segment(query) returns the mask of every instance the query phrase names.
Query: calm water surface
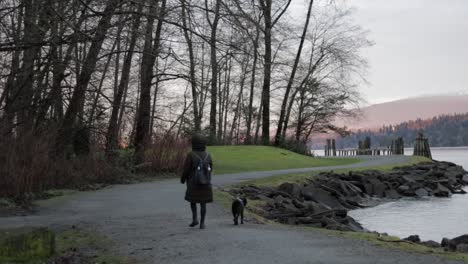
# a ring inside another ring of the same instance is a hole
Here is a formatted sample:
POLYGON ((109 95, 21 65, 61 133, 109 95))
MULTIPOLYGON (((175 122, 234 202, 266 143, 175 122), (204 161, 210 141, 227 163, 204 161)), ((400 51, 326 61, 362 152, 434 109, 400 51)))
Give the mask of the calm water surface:
MULTIPOLYGON (((468 234, 468 195, 454 195, 450 198, 439 198, 409 199, 401 200, 380 205, 376 207, 351 211, 350 215, 358 221, 366 228, 373 231, 383 232, 401 237, 406 237, 410 235, 417 234, 424 240, 434 240, 439 242, 444 237, 452 238, 464 234, 468 234)), ((468 169, 468 147, 462 147, 460 148, 432 148, 433 159, 453 162, 468 169)), ((405 148, 405 154, 411 155, 413 150, 405 148)))

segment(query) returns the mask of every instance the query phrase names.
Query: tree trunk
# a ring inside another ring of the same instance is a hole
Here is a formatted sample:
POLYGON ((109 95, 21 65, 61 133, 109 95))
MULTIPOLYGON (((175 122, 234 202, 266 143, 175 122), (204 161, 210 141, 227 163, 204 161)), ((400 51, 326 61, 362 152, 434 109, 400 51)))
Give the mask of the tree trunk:
POLYGON ((73 127, 75 124, 76 119, 84 103, 85 98, 85 94, 93 72, 94 72, 98 59, 99 53, 108 30, 111 25, 111 19, 116 9, 122 0, 109 0, 96 29, 96 32, 94 36, 88 53, 83 65, 75 88, 63 121, 57 136, 56 147, 56 155, 64 154, 71 143, 73 139, 73 127))
POLYGON ((223 113, 224 107, 223 109, 224 104, 223 100, 226 86, 227 74, 227 70, 225 70, 224 73, 224 81, 225 82, 221 83, 223 71, 219 71, 219 81, 218 102, 218 120, 217 141, 218 144, 222 144, 221 141, 223 130, 223 113))
POLYGON ((256 78, 256 74, 258 55, 258 44, 260 32, 258 28, 257 28, 255 41, 254 42, 254 53, 252 71, 250 86, 249 105, 246 128, 246 144, 251 144, 252 142, 251 127, 252 129, 253 107, 254 91, 256 78))
MULTIPOLYGON (((35 62, 38 58, 41 50, 39 45, 33 45, 26 49, 23 54, 23 61, 22 66, 17 78, 16 85, 17 93, 15 110, 18 112, 17 119, 20 128, 19 131, 22 134, 31 130, 33 125, 33 119, 32 103, 34 91, 35 62)), ((24 31, 23 42, 27 45, 40 42, 43 35, 40 33, 47 22, 47 16, 43 13, 45 12, 44 7, 40 7, 37 3, 32 0, 23 0, 22 3, 24 6, 24 31)))
MULTIPOLYGON (((144 52, 141 69, 141 87, 138 114, 137 112, 137 121, 135 135, 135 145, 136 149, 135 156, 135 161, 137 164, 143 162, 147 142, 148 143, 150 131, 151 103, 151 88, 153 76, 153 70, 156 59, 159 53, 160 39, 164 14, 165 14, 166 0, 161 0, 161 4, 159 12, 158 21, 154 42, 152 44, 152 36, 154 17, 149 17, 148 20, 144 52)), ((155 11, 150 13, 156 13, 155 11)))
POLYGON ((232 144, 234 132, 236 125, 238 119, 241 111, 241 105, 243 98, 243 94, 245 82, 247 74, 247 68, 249 61, 249 55, 247 55, 247 59, 243 62, 244 66, 244 67, 241 74, 240 86, 240 90, 238 96, 236 107, 234 112, 234 116, 231 127, 229 137, 229 143, 232 144))
POLYGON ((211 144, 215 142, 216 134, 216 126, 217 104, 217 91, 218 79, 217 81, 218 74, 218 70, 216 50, 217 50, 216 44, 217 38, 217 29, 220 15, 219 15, 221 0, 216 0, 215 12, 213 22, 211 26, 211 31, 210 44, 211 54, 210 59, 212 71, 211 90, 211 98, 210 121, 209 128, 210 134, 209 136, 211 144))
MULTIPOLYGON (((14 105, 15 98, 17 94, 15 87, 15 75, 19 72, 20 66, 20 50, 16 50, 13 54, 11 63, 10 72, 7 78, 5 89, 2 96, 5 101, 4 115, 0 121, 1 121, 0 125, 2 125, 0 131, 1 135, 7 135, 11 134, 14 126, 14 118, 15 114, 14 105)), ((14 39, 15 42, 19 42, 21 37, 22 26, 23 18, 23 13, 21 8, 18 15, 17 28, 11 30, 15 32, 14 39)), ((0 104, 1 107, 1 101, 0 104)))
POLYGON ((282 128, 285 116, 290 91, 292 87, 301 55, 305 39, 307 32, 311 14, 312 7, 315 0, 310 0, 307 16, 300 42, 300 44, 296 56, 292 70, 291 75, 288 82, 283 100, 281 108, 280 113, 277 130, 275 138, 275 144, 276 146, 280 145, 282 140, 283 140, 285 135, 282 134, 282 128))
POLYGON ((133 20, 130 43, 128 49, 128 51, 125 56, 119 85, 112 104, 112 111, 111 116, 109 122, 106 145, 106 154, 107 158, 112 158, 115 150, 118 148, 118 134, 120 126, 119 117, 119 113, 120 107, 122 103, 122 98, 126 92, 128 86, 133 57, 135 49, 137 39, 139 34, 138 30, 140 26, 141 22, 141 14, 146 0, 142 0, 142 3, 138 4, 137 14, 134 15, 133 20))
POLYGON ((184 35, 187 45, 189 53, 190 71, 190 80, 192 95, 193 105, 192 103, 194 118, 194 128, 196 133, 199 133, 201 130, 201 124, 200 117, 198 111, 198 100, 197 87, 195 67, 196 65, 195 57, 193 49, 193 45, 191 37, 189 34, 189 30, 192 26, 187 23, 187 19, 190 23, 190 19, 188 19, 187 9, 186 4, 186 0, 181 0, 182 8, 182 19, 184 35))
POLYGON ((303 126, 303 113, 304 109, 305 91, 305 87, 302 87, 301 91, 300 92, 300 97, 298 109, 298 113, 296 131, 296 141, 299 142, 303 126))
MULTIPOLYGON (((109 56, 103 70, 100 81, 99 85, 96 91, 91 109, 90 115, 88 121, 88 127, 91 127, 93 123, 95 114, 102 91, 107 74, 109 68, 112 60, 112 56, 110 54, 109 56)), ((118 39, 119 37, 120 39, 120 33, 123 27, 122 23, 121 26, 118 31, 119 31, 117 38, 114 42, 113 46, 111 48, 111 54, 115 49, 117 45, 118 39)))
POLYGON ((223 126, 222 141, 224 145, 226 141, 227 125, 227 118, 229 109, 230 101, 230 91, 232 64, 232 57, 229 57, 228 74, 225 90, 224 95, 224 100, 223 98, 224 104, 223 109, 224 115, 224 119, 223 123, 224 127, 223 126))
POLYGON ((259 144, 259 133, 261 125, 262 110, 263 106, 264 105, 260 104, 259 109, 259 111, 257 115, 256 126, 255 136, 254 141, 255 144, 259 144))
POLYGON ((264 41, 265 47, 264 64, 265 62, 264 71, 264 78, 263 82, 262 95, 261 99, 263 107, 262 112, 262 145, 269 145, 270 141, 270 93, 271 79, 272 57, 271 37, 272 23, 271 11, 272 7, 272 0, 264 0, 264 12, 265 32, 264 41))

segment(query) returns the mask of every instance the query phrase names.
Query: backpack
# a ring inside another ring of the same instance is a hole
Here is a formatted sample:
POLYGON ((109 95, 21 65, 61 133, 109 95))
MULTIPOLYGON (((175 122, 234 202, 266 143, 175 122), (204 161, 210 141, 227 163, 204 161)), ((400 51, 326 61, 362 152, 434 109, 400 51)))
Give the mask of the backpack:
POLYGON ((194 152, 193 153, 194 155, 199 158, 199 162, 198 162, 193 180, 194 183, 198 185, 210 185, 211 183, 211 167, 209 163, 207 160, 209 156, 207 152, 205 158, 203 159, 194 152))

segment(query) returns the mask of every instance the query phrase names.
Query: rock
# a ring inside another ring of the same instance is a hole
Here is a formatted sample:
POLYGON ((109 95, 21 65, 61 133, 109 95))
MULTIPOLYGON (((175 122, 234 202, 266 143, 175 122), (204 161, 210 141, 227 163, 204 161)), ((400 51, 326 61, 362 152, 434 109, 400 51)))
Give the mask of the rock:
POLYGON ((387 186, 383 183, 380 181, 376 179, 370 179, 369 181, 372 186, 372 195, 379 197, 383 197, 384 195, 384 191, 386 190, 387 186))
POLYGON ((468 244, 459 244, 458 246, 457 244, 456 250, 459 252, 464 253, 468 253, 468 244))
POLYGON ((301 194, 304 198, 305 200, 312 201, 325 205, 328 207, 335 209, 344 209, 344 208, 340 203, 337 198, 331 195, 326 191, 320 188, 312 187, 305 187, 301 189, 301 194))
POLYGON ((445 178, 451 179, 455 179, 463 175, 463 172, 459 169, 461 168, 455 167, 450 167, 444 172, 445 178))
POLYGON ((410 190, 410 187, 407 185, 402 185, 398 187, 398 190, 402 192, 406 192, 410 190))
POLYGON ((468 235, 463 235, 458 237, 457 237, 450 240, 448 244, 449 249, 454 250, 456 250, 458 245, 463 244, 468 244, 468 235))
POLYGON ((3 261, 10 262, 27 262, 33 260, 43 259, 52 256, 55 250, 55 234, 47 228, 18 228, 20 229, 4 230, 0 230, 0 256, 3 261))
POLYGON ((437 187, 436 188, 433 192, 434 196, 439 197, 450 197, 451 195, 451 191, 446 187, 439 183, 437 183, 437 187))
MULTIPOLYGON (((263 210, 259 210, 265 217, 282 223, 293 224, 301 224, 311 226, 321 226, 331 229, 351 231, 365 231, 353 218, 347 216, 347 209, 352 209, 373 206, 382 203, 382 197, 390 199, 398 199, 404 196, 416 196, 421 197, 432 196, 447 197, 456 192, 462 193, 461 188, 468 183, 468 173, 458 166, 447 163, 432 162, 411 166, 406 166, 384 173, 376 171, 349 172, 348 174, 341 174, 333 172, 321 173, 317 176, 307 180, 301 185, 294 183, 284 183, 277 187, 261 187, 249 186, 230 191, 232 195, 242 194, 250 198, 254 197, 264 202, 263 210)), ((461 242, 457 244, 447 239, 441 242, 444 247, 451 245, 454 251, 458 244, 467 244, 461 242)), ((432 241, 426 241, 421 243, 430 247, 439 247, 439 243, 432 241)), ((420 244, 420 238, 416 236, 411 236, 405 239, 420 244)))
POLYGON ((408 241, 415 243, 420 243, 421 241, 418 235, 412 235, 408 237, 403 239, 403 240, 408 241))
POLYGON ((443 238, 441 242, 441 246, 444 247, 448 247, 450 242, 450 239, 448 238, 443 238))
POLYGON ((422 188, 420 188, 415 191, 416 196, 420 197, 420 198, 428 196, 428 192, 424 189, 422 188))
POLYGON ((442 245, 437 242, 432 240, 428 240, 430 241, 425 241, 420 243, 428 247, 434 248, 438 248, 442 245))
POLYGON ((292 200, 293 205, 297 208, 300 209, 306 208, 306 205, 305 204, 301 202, 296 199, 292 200))
POLYGON ((467 184, 468 186, 468 174, 464 174, 466 175, 463 175, 462 180, 464 183, 465 184, 467 184))
POLYGON ((401 178, 407 183, 413 183, 415 182, 415 178, 414 180, 411 176, 407 175, 405 175, 401 178))
POLYGON ((369 184, 364 184, 364 190, 366 194, 371 195, 373 194, 373 188, 372 184, 368 183, 369 184))
POLYGON ((317 214, 325 212, 331 210, 331 208, 315 202, 311 201, 305 203, 307 208, 308 213, 315 214, 317 214))
POLYGON ((281 207, 283 203, 285 200, 285 198, 283 196, 279 195, 275 197, 274 202, 275 206, 277 207, 281 207))
POLYGON ((402 186, 398 187, 398 191, 401 195, 408 196, 414 196, 414 192, 415 191, 411 190, 410 186, 406 185, 400 185, 402 186))
POLYGON ((292 197, 296 197, 299 196, 300 192, 300 189, 298 185, 293 183, 282 183, 278 188, 278 190, 288 194, 292 196, 292 197))
POLYGON ((268 197, 264 195, 258 195, 257 197, 258 199, 263 201, 267 203, 274 203, 274 199, 268 197))
POLYGON ((393 189, 385 191, 385 197, 391 199, 397 199, 401 198, 401 196, 396 190, 393 189))

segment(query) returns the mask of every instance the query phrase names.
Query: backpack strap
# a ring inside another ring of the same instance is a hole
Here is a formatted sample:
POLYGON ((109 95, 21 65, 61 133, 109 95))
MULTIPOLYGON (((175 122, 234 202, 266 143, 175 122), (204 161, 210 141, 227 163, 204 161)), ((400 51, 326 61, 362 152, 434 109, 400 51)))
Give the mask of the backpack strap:
POLYGON ((195 156, 199 158, 200 161, 205 162, 207 159, 209 155, 206 151, 205 154, 206 152, 205 158, 202 159, 199 155, 192 151, 192 152, 195 156))

